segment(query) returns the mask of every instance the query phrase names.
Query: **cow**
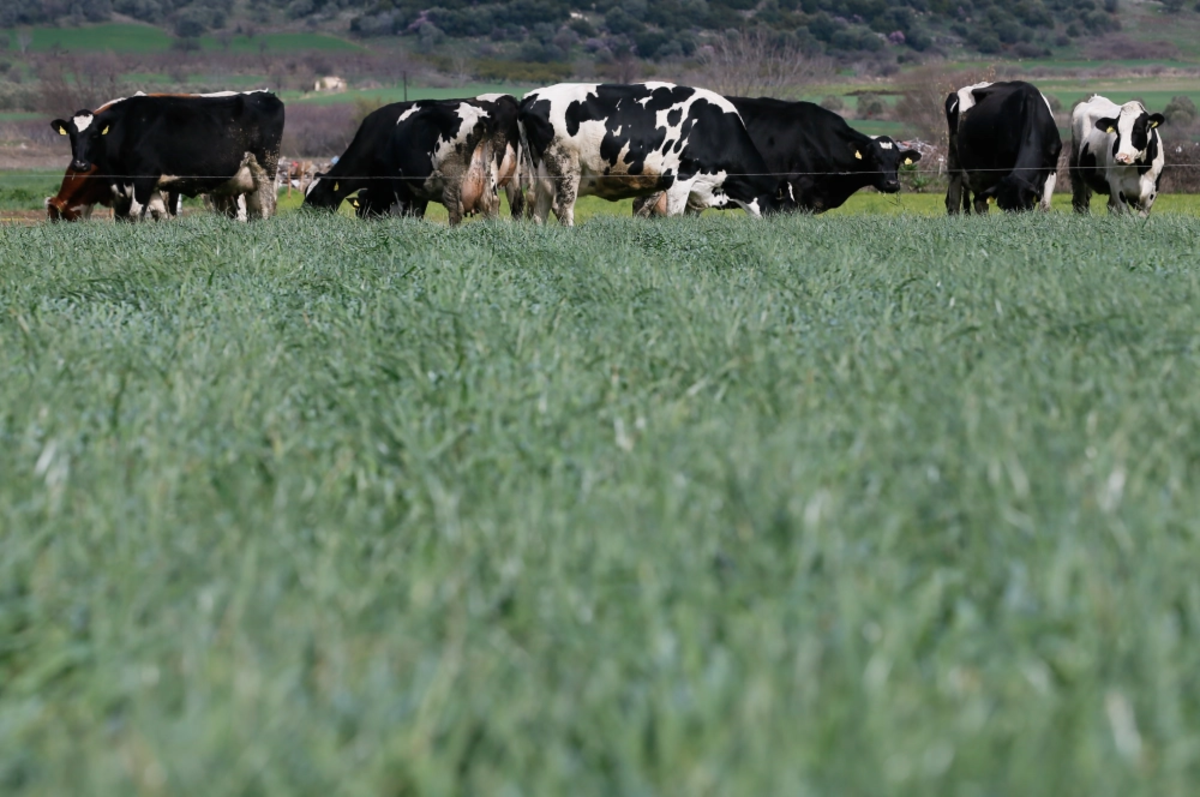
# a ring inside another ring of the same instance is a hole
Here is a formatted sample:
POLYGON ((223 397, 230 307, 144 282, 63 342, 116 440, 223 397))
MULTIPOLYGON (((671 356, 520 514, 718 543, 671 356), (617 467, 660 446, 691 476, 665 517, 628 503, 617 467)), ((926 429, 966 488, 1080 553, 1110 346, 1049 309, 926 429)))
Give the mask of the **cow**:
POLYGON ((307 190, 303 206, 333 210, 349 198, 359 216, 406 215, 423 216, 429 200, 446 206, 452 225, 457 225, 465 215, 477 213, 493 217, 499 207, 498 190, 515 181, 518 146, 515 98, 508 95, 484 95, 480 98, 393 103, 367 115, 347 150, 328 171, 318 174, 307 190))
MULTIPOLYGON (((920 151, 902 147, 888 136, 871 137, 854 130, 840 115, 809 102, 791 102, 769 98, 726 97, 738 111, 769 172, 788 177, 798 210, 817 214, 842 206, 851 195, 862 188, 871 187, 883 193, 895 193, 901 190, 897 172, 902 165, 910 165, 920 160, 920 151)), ((644 200, 635 200, 635 215, 665 215, 665 197, 651 197, 644 200)), ((699 212, 693 205, 688 212, 699 212)))
POLYGON ((109 102, 94 111, 80 110, 71 120, 55 119, 50 126, 71 140, 73 170, 86 173, 95 165, 117 189, 129 184, 133 190, 129 216, 138 220, 148 214, 157 220, 170 214, 159 191, 174 192, 188 196, 234 197, 245 194, 250 218, 274 216, 276 201, 274 182, 284 122, 284 105, 272 92, 263 90, 247 92, 221 92, 201 95, 139 94, 109 102))
POLYGON ((1119 106, 1101 95, 1094 95, 1076 106, 1072 113, 1072 152, 1069 166, 1074 210, 1079 213, 1088 213, 1092 192, 1108 195, 1108 210, 1118 214, 1129 213, 1133 207, 1142 218, 1148 216, 1156 197, 1165 159, 1165 153, 1158 129, 1166 119, 1161 113, 1150 114, 1141 102, 1131 101, 1119 106))
POLYGON ((658 82, 639 84, 558 84, 528 93, 520 104, 519 121, 526 166, 534 182, 534 219, 543 224, 552 208, 562 224, 574 226, 574 204, 579 196, 595 195, 612 201, 666 192, 666 215, 683 215, 689 203, 699 207, 740 206, 753 217, 795 206, 788 182, 772 176, 735 108, 727 99, 708 90, 658 82))
POLYGON ((973 192, 975 212, 986 213, 991 199, 1005 211, 1031 210, 1038 202, 1043 210, 1048 210, 1056 181, 1057 160, 1063 146, 1049 103, 1033 85, 1019 81, 995 83, 978 83, 949 94, 944 102, 949 134, 948 170, 949 184, 945 200, 948 213, 969 212, 973 192))
MULTIPOLYGON (((90 218, 96 204, 112 208, 116 220, 129 220, 129 211, 132 204, 132 195, 128 186, 114 186, 106 175, 101 174, 94 164, 88 171, 82 172, 68 167, 57 195, 46 199, 45 204, 50 222, 73 221, 90 218)), ((180 195, 171 192, 164 200, 165 207, 170 215, 178 215, 180 208, 180 195)))

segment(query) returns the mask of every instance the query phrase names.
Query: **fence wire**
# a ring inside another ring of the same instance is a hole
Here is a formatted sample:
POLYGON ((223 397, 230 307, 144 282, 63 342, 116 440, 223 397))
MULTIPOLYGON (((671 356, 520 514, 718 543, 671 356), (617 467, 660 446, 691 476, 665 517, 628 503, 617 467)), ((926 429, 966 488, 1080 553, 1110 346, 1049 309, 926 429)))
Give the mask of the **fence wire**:
MULTIPOLYGON (((723 177, 766 177, 789 178, 809 176, 867 176, 888 174, 893 172, 884 170, 858 170, 854 171, 826 171, 735 173, 725 172, 723 177)), ((936 170, 932 169, 896 169, 895 174, 903 176, 947 176, 966 173, 1010 173, 1018 169, 1012 168, 985 168, 981 169, 936 170)), ((324 174, 313 179, 337 181, 345 180, 364 181, 383 180, 390 181, 401 180, 426 181, 431 176, 381 175, 336 175, 324 174)), ((121 175, 72 173, 63 174, 75 180, 133 181, 143 179, 160 179, 161 174, 121 175)), ((580 179, 593 180, 632 179, 645 179, 646 174, 579 174, 580 179)), ((171 176, 176 180, 230 180, 234 175, 176 175, 171 176)), ((52 177, 57 173, 0 171, 0 177, 21 177, 25 178, 52 177)), ((1167 164, 1162 165, 1161 170, 1200 170, 1200 163, 1190 164, 1167 164)), ((1110 168, 1136 168, 1139 164, 1121 165, 1110 167, 1095 167, 1079 168, 1080 171, 1100 173, 1110 168)), ((679 174, 665 175, 660 174, 654 176, 679 178, 679 174)), ((556 175, 546 175, 545 179, 556 179, 556 175)), ((1023 168, 1023 170, 1039 170, 1036 168, 1023 168)))

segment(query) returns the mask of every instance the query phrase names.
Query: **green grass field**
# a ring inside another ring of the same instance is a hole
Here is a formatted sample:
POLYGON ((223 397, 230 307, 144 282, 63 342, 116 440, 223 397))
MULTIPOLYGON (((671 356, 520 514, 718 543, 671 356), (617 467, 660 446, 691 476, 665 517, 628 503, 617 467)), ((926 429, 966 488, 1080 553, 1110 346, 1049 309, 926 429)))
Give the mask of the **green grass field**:
MULTIPOLYGON (((76 52, 150 53, 168 51, 173 39, 164 30, 150 25, 123 23, 104 23, 73 28, 35 27, 29 29, 32 34, 31 51, 42 52, 58 49, 76 52)), ((325 33, 265 33, 252 37, 241 35, 231 36, 228 47, 212 36, 201 37, 200 44, 203 49, 241 53, 255 53, 264 49, 270 52, 283 52, 308 50, 357 51, 365 48, 346 40, 325 33)), ((9 36, 8 32, 0 30, 0 36, 9 36)))
POLYGON ((377 222, 294 213, 246 226, 201 216, 161 225, 80 224, 0 229, 0 786, 11 795, 425 794, 1188 795, 1200 777, 1200 435, 1199 225, 1192 216, 1158 213, 1147 222, 1063 214, 958 218, 859 216, 749 220, 739 213, 652 222, 597 217, 575 230, 504 223, 377 222))

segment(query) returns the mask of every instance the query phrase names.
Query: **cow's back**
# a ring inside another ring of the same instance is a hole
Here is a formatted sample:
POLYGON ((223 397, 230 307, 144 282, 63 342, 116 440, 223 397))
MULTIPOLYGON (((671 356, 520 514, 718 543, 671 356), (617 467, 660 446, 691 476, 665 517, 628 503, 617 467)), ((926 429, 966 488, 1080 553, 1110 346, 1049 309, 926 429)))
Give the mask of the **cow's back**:
POLYGON ((123 100, 100 112, 96 123, 112 126, 111 143, 107 151, 109 172, 140 175, 159 174, 208 178, 228 178, 243 160, 246 153, 252 154, 262 168, 273 175, 278 159, 285 118, 284 105, 278 97, 269 91, 225 92, 209 95, 137 95, 123 100))

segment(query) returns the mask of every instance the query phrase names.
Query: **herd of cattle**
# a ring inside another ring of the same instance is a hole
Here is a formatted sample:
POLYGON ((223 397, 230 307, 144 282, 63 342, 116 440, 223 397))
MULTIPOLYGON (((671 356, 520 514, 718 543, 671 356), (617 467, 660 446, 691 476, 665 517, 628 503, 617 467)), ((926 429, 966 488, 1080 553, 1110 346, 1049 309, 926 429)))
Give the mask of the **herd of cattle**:
MULTIPOLYGON (((531 91, 521 101, 510 95, 392 103, 366 116, 345 153, 305 187, 305 207, 335 210, 347 200, 361 218, 389 215, 423 216, 430 200, 445 205, 452 226, 468 215, 496 216, 504 190, 514 218, 530 215, 542 224, 552 212, 562 224, 573 225, 576 198, 591 195, 610 200, 635 198, 635 214, 675 216, 711 208, 740 207, 753 216, 796 210, 817 213, 838 207, 865 186, 888 194, 900 191, 899 168, 919 160, 921 155, 886 136, 870 137, 852 129, 842 117, 813 103, 723 96, 704 89, 654 82, 638 84, 560 84, 531 91)), ((204 195, 207 207, 237 218, 266 218, 276 212, 275 180, 284 125, 284 104, 266 90, 195 95, 135 94, 51 123, 71 143, 72 159, 58 195, 46 201, 51 221, 85 218, 96 204, 112 207, 116 219, 162 218, 178 214, 181 196, 204 195)), ((947 95, 945 108, 949 133, 947 211, 986 213, 990 201, 1009 211, 1049 208, 1062 142, 1048 101, 1033 85, 1018 81, 974 84, 947 95)), ((1108 195, 1110 211, 1148 214, 1156 196, 1165 156, 1158 129, 1164 118, 1135 101, 1119 105, 1097 95, 1077 105, 1071 114, 1073 146, 1069 167, 1075 211, 1086 212, 1092 192, 1108 195)))

